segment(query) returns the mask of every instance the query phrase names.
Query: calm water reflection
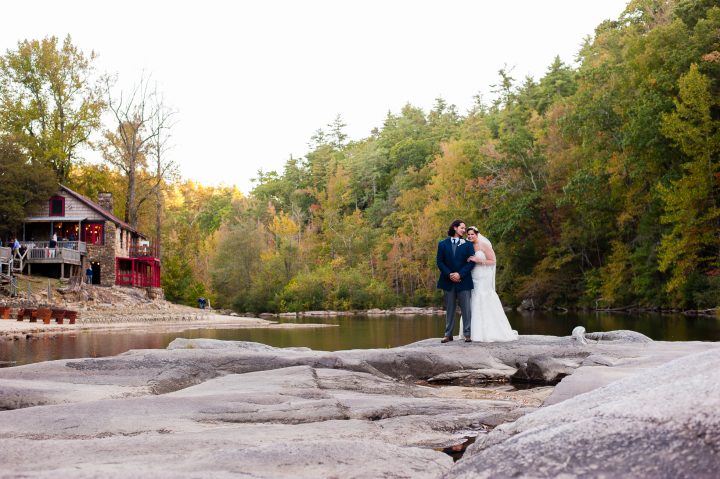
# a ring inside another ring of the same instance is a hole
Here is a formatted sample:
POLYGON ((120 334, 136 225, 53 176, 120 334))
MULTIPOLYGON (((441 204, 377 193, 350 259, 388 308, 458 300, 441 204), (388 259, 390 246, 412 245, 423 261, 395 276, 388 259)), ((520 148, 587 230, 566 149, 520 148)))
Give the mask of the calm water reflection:
MULTIPOLYGON (((246 329, 203 329, 169 333, 135 332, 120 333, 94 332, 58 335, 53 338, 41 336, 34 340, 0 341, 0 362, 9 361, 18 365, 57 359, 110 356, 134 349, 149 349, 164 348, 176 337, 253 341, 278 347, 303 346, 326 351, 360 348, 385 348, 397 346, 428 338, 441 337, 444 319, 440 317, 416 316, 403 316, 375 317, 357 316, 336 318, 307 318, 296 322, 337 324, 339 327, 286 330, 246 329)), ((602 313, 545 313, 521 314, 514 312, 508 315, 513 327, 523 334, 569 335, 575 326, 582 325, 589 331, 602 331, 630 329, 640 332, 656 340, 675 341, 720 341, 720 320, 706 317, 700 318, 666 315, 630 315, 602 313)))

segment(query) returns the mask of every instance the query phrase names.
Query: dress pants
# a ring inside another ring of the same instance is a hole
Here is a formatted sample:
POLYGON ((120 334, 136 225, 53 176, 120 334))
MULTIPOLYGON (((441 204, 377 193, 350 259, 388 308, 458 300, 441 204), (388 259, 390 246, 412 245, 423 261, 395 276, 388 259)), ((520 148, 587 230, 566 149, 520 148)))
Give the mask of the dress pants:
POLYGON ((470 326, 471 322, 471 296, 472 290, 463 290, 459 291, 452 289, 444 291, 446 314, 446 325, 444 335, 446 337, 452 337, 455 321, 456 303, 459 302, 463 321, 464 330, 462 334, 470 338, 471 332, 470 326))

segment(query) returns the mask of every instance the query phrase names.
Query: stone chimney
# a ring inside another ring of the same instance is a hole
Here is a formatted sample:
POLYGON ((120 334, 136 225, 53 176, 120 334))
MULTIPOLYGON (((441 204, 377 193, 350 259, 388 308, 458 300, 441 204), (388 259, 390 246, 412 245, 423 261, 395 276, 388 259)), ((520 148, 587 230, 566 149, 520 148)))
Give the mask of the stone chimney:
POLYGON ((98 192, 98 202, 99 206, 109 213, 113 214, 113 197, 112 193, 108 192, 98 192))

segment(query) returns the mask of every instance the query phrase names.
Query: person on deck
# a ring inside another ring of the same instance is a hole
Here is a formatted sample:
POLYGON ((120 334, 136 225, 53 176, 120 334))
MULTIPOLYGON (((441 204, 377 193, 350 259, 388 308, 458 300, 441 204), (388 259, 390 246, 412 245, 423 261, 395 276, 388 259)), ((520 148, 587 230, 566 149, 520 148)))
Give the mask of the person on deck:
POLYGON ((57 238, 57 234, 53 234, 52 239, 48 242, 48 246, 46 249, 46 257, 52 258, 56 257, 57 238))

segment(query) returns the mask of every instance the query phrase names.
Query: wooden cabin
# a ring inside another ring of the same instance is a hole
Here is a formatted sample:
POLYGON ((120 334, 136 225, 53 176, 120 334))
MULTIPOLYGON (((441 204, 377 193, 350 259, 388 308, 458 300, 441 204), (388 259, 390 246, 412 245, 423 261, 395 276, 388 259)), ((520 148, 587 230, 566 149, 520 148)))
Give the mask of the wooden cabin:
POLYGON ((63 185, 59 185, 58 191, 27 218, 17 235, 22 247, 14 255, 13 269, 17 272, 25 270, 29 275, 34 271, 62 278, 69 276, 84 275, 87 268, 92 268, 92 284, 103 286, 117 285, 150 288, 160 288, 160 261, 156 250, 144 235, 113 214, 113 199, 111 193, 99 193, 97 203, 63 185))

